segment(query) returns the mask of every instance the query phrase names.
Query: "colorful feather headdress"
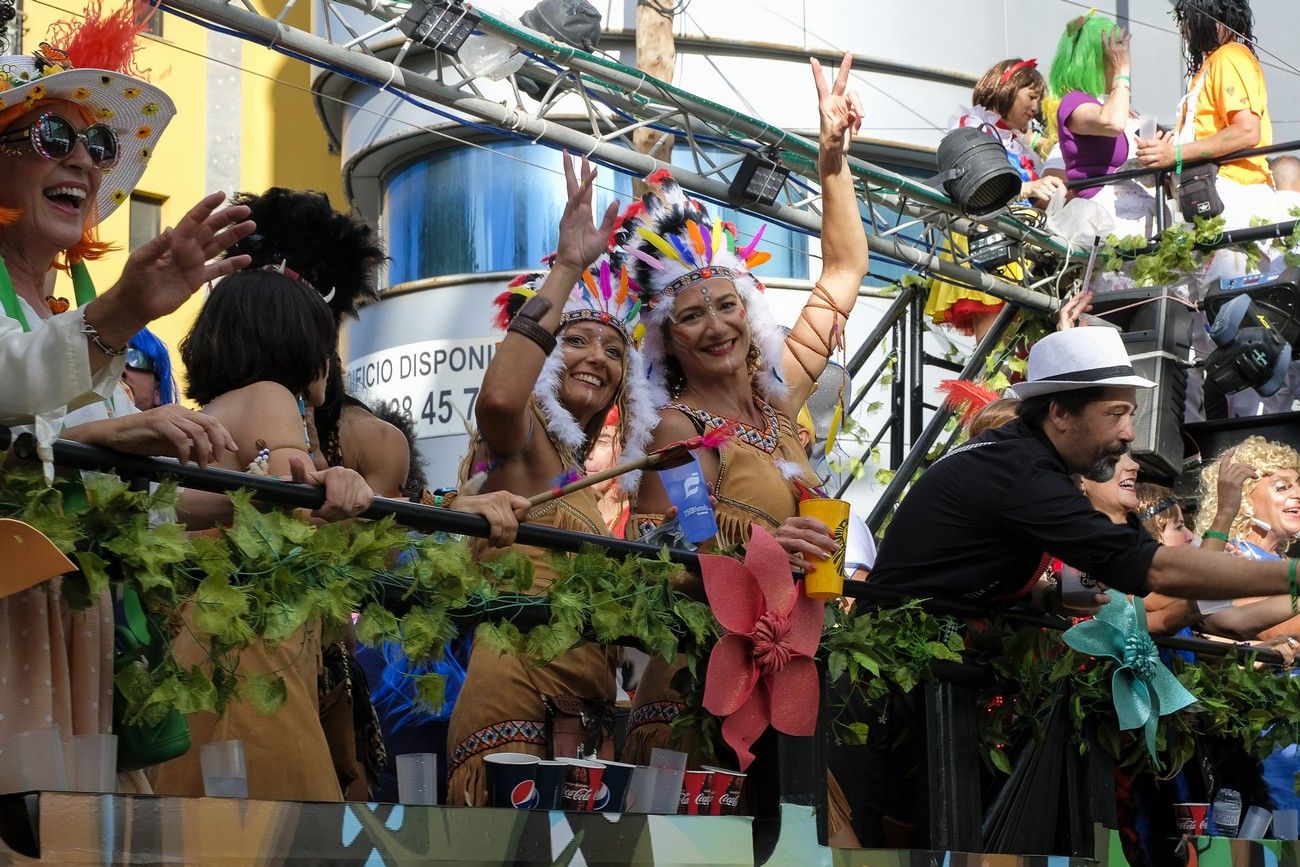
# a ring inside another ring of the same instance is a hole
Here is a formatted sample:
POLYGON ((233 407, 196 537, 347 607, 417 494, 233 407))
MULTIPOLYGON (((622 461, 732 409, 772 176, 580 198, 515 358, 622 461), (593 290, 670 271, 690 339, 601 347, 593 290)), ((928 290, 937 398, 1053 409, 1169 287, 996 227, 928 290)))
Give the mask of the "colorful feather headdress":
POLYGON ((613 241, 627 254, 632 281, 642 289, 645 305, 641 317, 645 330, 642 349, 648 363, 650 380, 665 394, 663 325, 670 319, 676 294, 703 280, 722 278, 732 281, 746 306, 752 339, 762 355, 756 384, 767 398, 782 397, 789 391, 780 371, 785 337, 773 318, 759 283, 749 270, 771 259, 771 254, 756 249, 765 230, 761 229, 745 246, 739 243, 734 225, 710 216, 703 204, 688 197, 666 168, 645 178, 649 191, 623 213, 614 231, 613 241))
MULTIPOLYGON (((561 314, 561 329, 576 321, 593 321, 613 327, 626 341, 624 376, 614 405, 619 411, 618 435, 623 446, 624 459, 630 461, 642 457, 658 419, 657 407, 667 402, 666 393, 655 389, 648 378, 645 360, 637 345, 644 330, 639 321, 644 308, 641 289, 633 280, 621 257, 609 253, 602 256, 571 289, 561 314)), ((562 342, 546 359, 532 392, 552 437, 575 454, 582 454, 588 444, 586 434, 559 398, 564 364, 562 342)), ((517 276, 494 301, 497 312, 493 323, 503 331, 527 299, 534 296, 547 272, 532 272, 517 276)), ((626 490, 635 490, 639 482, 639 473, 630 473, 620 478, 626 490)), ((551 264, 554 256, 548 256, 542 263, 551 264)))

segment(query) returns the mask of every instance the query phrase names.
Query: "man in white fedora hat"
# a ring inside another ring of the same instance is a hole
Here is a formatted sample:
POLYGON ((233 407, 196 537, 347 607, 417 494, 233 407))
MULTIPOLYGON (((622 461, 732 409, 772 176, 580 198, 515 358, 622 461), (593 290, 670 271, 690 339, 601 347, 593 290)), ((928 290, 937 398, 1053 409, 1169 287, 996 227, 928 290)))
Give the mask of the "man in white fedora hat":
POLYGON ((1117 330, 1090 326, 1050 333, 1031 348, 1026 380, 1012 389, 1021 402, 1016 420, 985 433, 950 453, 923 473, 900 504, 883 539, 871 578, 873 584, 906 590, 909 594, 1001 603, 1028 598, 1049 557, 1058 557, 1107 585, 1132 594, 1155 592, 1182 598, 1205 599, 1295 593, 1296 560, 1250 561, 1189 546, 1162 547, 1133 520, 1119 526, 1094 509, 1069 476, 1088 473, 1117 460, 1134 438, 1133 422, 1137 390, 1155 384, 1135 374, 1117 330))

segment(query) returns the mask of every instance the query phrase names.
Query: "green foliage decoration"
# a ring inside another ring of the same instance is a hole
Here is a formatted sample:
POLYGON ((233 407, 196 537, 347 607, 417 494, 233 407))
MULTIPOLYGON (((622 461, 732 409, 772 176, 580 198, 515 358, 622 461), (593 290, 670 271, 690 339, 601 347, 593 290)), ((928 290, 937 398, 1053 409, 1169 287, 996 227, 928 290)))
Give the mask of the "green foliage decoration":
MULTIPOLYGON (((638 645, 669 661, 682 651, 687 663, 677 682, 689 707, 673 725, 692 734, 707 754, 718 737, 717 721, 699 707, 708 655, 721 631, 709 607, 676 588, 681 569, 665 557, 618 559, 591 545, 575 555, 554 554, 547 621, 523 631, 511 621, 511 611, 533 603, 511 594, 535 590, 533 563, 518 552, 478 565, 464 539, 412 535, 389 520, 352 522, 350 526, 309 524, 291 510, 258 510, 247 491, 233 494, 235 518, 228 528, 191 538, 176 524, 157 520, 175 505, 175 486, 137 492, 112 475, 88 474, 83 479, 87 509, 64 512, 63 495, 34 473, 11 471, 0 477, 0 516, 20 518, 42 530, 82 568, 63 579, 65 597, 74 605, 88 605, 102 587, 119 582, 137 589, 149 610, 168 619, 173 630, 193 627, 207 658, 185 668, 169 658, 151 670, 129 665, 116 677, 134 719, 156 723, 168 710, 220 712, 234 700, 245 700, 269 714, 285 702, 286 684, 277 673, 242 676, 238 656, 257 641, 282 642, 316 616, 329 628, 343 624, 358 610, 357 634, 367 645, 393 639, 416 661, 438 658, 464 615, 494 605, 492 618, 479 625, 479 639, 500 650, 525 653, 538 665, 588 640, 638 645)), ((1173 665, 1178 679, 1200 699, 1185 711, 1161 718, 1158 739, 1163 768, 1155 769, 1136 735, 1118 730, 1110 699, 1111 660, 1094 660, 1068 648, 1055 631, 1011 626, 997 618, 965 627, 912 601, 855 616, 829 604, 818 659, 833 679, 845 678, 868 699, 880 698, 892 685, 908 691, 932 676, 935 662, 982 664, 994 673, 996 685, 979 698, 984 761, 1005 773, 1011 767, 1007 748, 1041 734, 1053 702, 1068 687, 1072 723, 1081 750, 1094 741, 1124 765, 1168 776, 1190 759, 1197 738, 1208 733, 1239 740, 1252 755, 1266 757, 1276 746, 1300 741, 1300 680, 1232 661, 1173 665)), ((869 733, 870 720, 850 719, 833 707, 828 710, 836 738, 860 743, 869 733)), ((443 682, 429 674, 415 684, 420 700, 434 708, 443 702, 443 682)))
MULTIPOLYGON (((271 712, 284 703, 287 685, 276 672, 246 677, 239 670, 240 654, 256 643, 287 640, 315 617, 330 635, 360 611, 356 632, 364 644, 395 640, 415 663, 439 658, 459 627, 456 618, 500 601, 503 593, 525 593, 534 587, 534 564, 518 551, 480 565, 463 538, 413 535, 390 519, 319 525, 303 520, 296 511, 258 508, 247 490, 231 494, 235 515, 228 527, 191 537, 182 526, 159 518, 175 512, 176 485, 162 484, 154 492, 134 491, 115 475, 83 473, 86 508, 65 510, 63 490, 46 486, 40 474, 11 470, 0 477, 0 516, 22 519, 41 530, 81 568, 62 579, 63 594, 73 608, 86 608, 112 582, 137 589, 147 610, 163 620, 171 634, 188 629, 206 655, 200 664, 182 668, 170 655, 150 670, 133 664, 118 674, 115 681, 128 701, 130 719, 156 724, 169 710, 222 712, 232 700, 248 700, 258 711, 271 712)), ((588 640, 637 643, 669 659, 682 641, 696 647, 710 643, 719 629, 708 608, 672 588, 680 568, 663 557, 616 559, 591 546, 576 555, 554 554, 557 579, 549 589, 549 620, 522 633, 509 618, 533 601, 520 596, 493 609, 501 622, 483 624, 479 633, 491 646, 528 653, 539 665, 588 640)), ((420 700, 434 709, 442 704, 444 683, 438 674, 420 676, 415 685, 420 700)))

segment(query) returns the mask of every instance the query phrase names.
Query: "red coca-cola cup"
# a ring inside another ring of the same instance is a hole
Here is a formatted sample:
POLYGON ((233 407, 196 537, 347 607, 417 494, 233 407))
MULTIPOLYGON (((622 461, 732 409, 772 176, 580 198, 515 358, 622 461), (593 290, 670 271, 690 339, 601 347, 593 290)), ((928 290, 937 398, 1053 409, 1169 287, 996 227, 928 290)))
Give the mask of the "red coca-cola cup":
POLYGON ((1195 836, 1203 836, 1207 834, 1207 818, 1210 805, 1206 803, 1174 803, 1176 826, 1179 832, 1195 836))
POLYGON ((710 779, 712 772, 708 770, 687 770, 684 775, 682 792, 679 797, 678 815, 708 815, 711 801, 710 779))
POLYGON ((710 787, 712 796, 709 810, 709 814, 714 816, 723 815, 733 815, 738 812, 740 795, 744 780, 747 775, 734 771, 713 767, 707 767, 710 774, 710 787))
POLYGON ((604 769, 599 763, 580 759, 558 759, 567 766, 563 783, 560 805, 561 809, 586 812, 592 811, 597 795, 600 791, 604 769))

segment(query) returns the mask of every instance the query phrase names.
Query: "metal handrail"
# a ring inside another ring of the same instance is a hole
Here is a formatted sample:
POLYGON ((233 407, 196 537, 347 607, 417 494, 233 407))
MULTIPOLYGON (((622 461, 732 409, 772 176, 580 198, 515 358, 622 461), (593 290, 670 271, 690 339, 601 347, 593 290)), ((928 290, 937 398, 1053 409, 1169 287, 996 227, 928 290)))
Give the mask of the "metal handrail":
MULTIPOLYGON (((125 478, 155 481, 173 479, 185 487, 223 494, 242 489, 251 490, 261 502, 299 508, 318 508, 324 503, 324 488, 219 468, 202 468, 160 459, 127 454, 103 447, 59 439, 52 444, 54 464, 72 469, 116 472, 125 478)), ((526 523, 519 524, 517 543, 577 552, 585 545, 596 545, 611 554, 657 558, 665 551, 670 560, 698 573, 700 560, 695 552, 526 523)), ((398 500, 380 498, 358 518, 377 519, 392 516, 399 524, 424 532, 441 532, 486 538, 491 530, 485 517, 398 500)), ((993 610, 957 600, 931 598, 921 601, 924 608, 967 617, 986 618, 996 615, 1031 626, 1063 630, 1070 625, 1067 619, 1025 612, 993 610)), ((845 595, 859 600, 885 604, 912 599, 906 592, 850 580, 845 586, 845 595)), ((1154 636, 1157 645, 1222 657, 1244 648, 1217 642, 1154 636)), ((23 460, 36 460, 35 439, 28 433, 13 439, 13 453, 23 460)), ((1248 648, 1264 661, 1281 662, 1283 657, 1272 651, 1248 648)), ((0 426, 0 452, 8 448, 11 441, 11 430, 0 426)), ((545 598, 537 597, 537 606, 546 607, 545 598)))
MULTIPOLYGON (((1065 185, 1070 190, 1086 189, 1149 176, 1157 176, 1158 181, 1163 181, 1163 176, 1174 173, 1170 167, 1129 169, 1098 176, 1067 181, 1065 185)), ((1210 157, 1184 161, 1183 166, 1184 170, 1208 164, 1221 164, 1251 157, 1295 150, 1300 150, 1300 140, 1296 140, 1238 151, 1218 157, 1210 157)))

